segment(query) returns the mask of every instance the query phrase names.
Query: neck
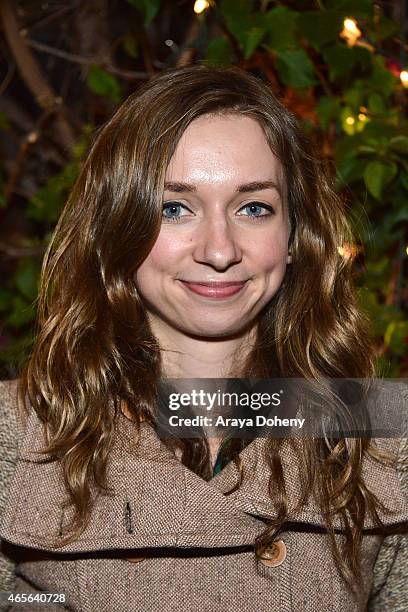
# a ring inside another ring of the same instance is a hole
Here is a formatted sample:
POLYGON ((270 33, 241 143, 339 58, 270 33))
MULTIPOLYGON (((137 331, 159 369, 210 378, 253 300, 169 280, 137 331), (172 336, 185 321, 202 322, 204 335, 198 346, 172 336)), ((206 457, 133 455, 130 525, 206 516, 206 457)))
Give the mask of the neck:
POLYGON ((172 328, 166 327, 160 323, 154 322, 151 325, 153 333, 158 340, 161 347, 162 369, 164 376, 168 378, 226 378, 239 377, 246 357, 254 345, 256 334, 256 327, 252 327, 249 331, 236 337, 224 338, 207 338, 190 336, 172 328))

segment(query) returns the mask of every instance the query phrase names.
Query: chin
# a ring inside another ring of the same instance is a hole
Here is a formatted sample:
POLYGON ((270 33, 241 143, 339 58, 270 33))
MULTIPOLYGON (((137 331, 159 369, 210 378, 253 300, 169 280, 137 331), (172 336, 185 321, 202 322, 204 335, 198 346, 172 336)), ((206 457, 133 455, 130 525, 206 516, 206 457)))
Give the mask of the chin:
POLYGON ((200 338, 209 338, 213 339, 238 337, 246 331, 248 326, 246 325, 213 325, 215 324, 202 326, 202 324, 192 325, 179 330, 188 335, 200 338))

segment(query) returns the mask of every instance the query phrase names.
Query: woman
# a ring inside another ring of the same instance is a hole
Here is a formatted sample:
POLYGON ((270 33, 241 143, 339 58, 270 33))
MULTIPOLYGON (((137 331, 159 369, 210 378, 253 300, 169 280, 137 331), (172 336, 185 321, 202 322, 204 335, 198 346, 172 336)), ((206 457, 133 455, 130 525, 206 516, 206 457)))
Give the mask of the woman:
MULTIPOLYGON (((39 297, 39 329, 32 355, 19 381, 19 411, 15 410, 15 389, 3 384, 4 432, 15 419, 19 451, 15 471, 2 476, 8 487, 0 533, 9 588, 24 593, 65 593, 66 599, 54 601, 55 609, 88 610, 257 610, 405 610, 408 592, 396 584, 406 570, 408 509, 403 473, 394 459, 404 444, 398 439, 370 441, 366 438, 284 440, 257 438, 250 442, 236 439, 219 453, 224 469, 216 470, 217 438, 158 438, 156 426, 159 379, 240 378, 374 378, 374 350, 368 338, 368 323, 356 305, 351 261, 339 255, 339 247, 353 240, 343 207, 294 120, 262 82, 236 68, 225 70, 197 66, 163 72, 130 97, 98 134, 58 224, 44 260, 39 297)), ((402 387, 394 406, 403 414, 407 387, 402 387)))

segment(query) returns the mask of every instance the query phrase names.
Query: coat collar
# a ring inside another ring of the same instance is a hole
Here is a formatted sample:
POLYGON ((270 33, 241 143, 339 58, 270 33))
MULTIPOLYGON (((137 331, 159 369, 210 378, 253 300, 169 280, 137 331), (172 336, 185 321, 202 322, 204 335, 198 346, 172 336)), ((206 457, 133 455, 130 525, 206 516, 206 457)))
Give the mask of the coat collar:
MULTIPOLYGON (((96 500, 91 519, 83 534, 73 543, 57 549, 51 546, 62 529, 73 516, 62 508, 66 498, 59 464, 35 453, 46 445, 42 424, 32 410, 25 428, 25 434, 19 448, 18 460, 0 530, 0 537, 18 545, 62 552, 79 552, 112 549, 126 549, 152 547, 218 547, 250 545, 266 527, 264 520, 276 518, 276 511, 268 493, 268 468, 265 452, 265 438, 257 438, 239 453, 245 470, 241 487, 231 494, 225 495, 237 483, 238 471, 233 461, 228 464, 209 481, 205 481, 182 464, 165 445, 148 423, 142 422, 140 442, 136 452, 134 447, 135 425, 120 412, 117 423, 117 434, 108 469, 108 484, 113 490, 112 495, 99 495, 96 500)), ((385 526, 408 521, 408 503, 402 492, 395 469, 378 464, 369 457, 364 457, 363 474, 371 491, 390 508, 392 514, 378 513, 385 526)), ((293 510, 298 499, 299 463, 296 454, 289 444, 283 443, 281 455, 289 504, 289 521, 324 528, 323 518, 313 495, 298 513, 293 510)), ((388 449, 396 450, 399 443, 398 439, 381 440, 388 449)), ((375 526, 366 517, 365 530, 375 526)), ((333 526, 342 528, 337 517, 333 526)))

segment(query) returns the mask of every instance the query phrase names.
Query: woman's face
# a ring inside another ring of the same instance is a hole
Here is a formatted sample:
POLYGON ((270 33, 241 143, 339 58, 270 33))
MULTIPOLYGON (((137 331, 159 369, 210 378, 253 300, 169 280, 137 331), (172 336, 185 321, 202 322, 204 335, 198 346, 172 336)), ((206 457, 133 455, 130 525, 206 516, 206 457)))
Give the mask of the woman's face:
POLYGON ((136 285, 147 310, 153 333, 169 331, 201 337, 215 338, 230 337, 244 332, 252 326, 257 315, 275 294, 282 283, 289 258, 288 253, 289 224, 285 201, 286 197, 282 166, 270 149, 262 129, 254 119, 241 115, 205 115, 193 121, 183 134, 167 169, 164 195, 162 227, 153 249, 135 273, 136 285))

